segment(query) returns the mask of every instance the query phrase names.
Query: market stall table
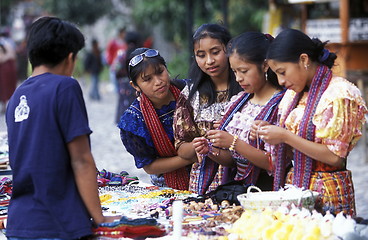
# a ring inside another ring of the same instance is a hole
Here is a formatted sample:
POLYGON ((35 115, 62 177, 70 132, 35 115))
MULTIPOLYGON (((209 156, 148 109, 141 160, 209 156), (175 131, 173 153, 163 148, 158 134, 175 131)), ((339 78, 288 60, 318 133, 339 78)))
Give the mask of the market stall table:
MULTIPOLYGON (((187 191, 181 191, 168 188, 160 188, 137 181, 125 186, 111 187, 100 187, 100 199, 106 215, 123 215, 123 222, 128 219, 143 222, 155 219, 155 226, 165 231, 162 236, 146 239, 176 239, 174 223, 172 213, 173 201, 183 201, 183 217, 181 222, 182 234, 181 239, 213 239, 224 240, 253 239, 281 239, 276 236, 291 236, 291 239, 299 239, 298 236, 308 236, 314 239, 344 239, 350 236, 364 240, 368 234, 368 228, 366 224, 360 224, 354 219, 349 216, 327 214, 324 216, 314 210, 294 206, 287 201, 280 202, 279 207, 267 208, 269 207, 254 208, 250 210, 241 206, 232 205, 225 201, 218 203, 210 198, 201 197, 187 191)), ((108 235, 109 239, 117 238, 120 233, 120 239, 126 239, 123 232, 115 232, 116 235, 108 235)), ((96 234, 96 237, 106 239, 106 236, 96 234)), ((268 192, 280 196, 280 192, 268 192)))

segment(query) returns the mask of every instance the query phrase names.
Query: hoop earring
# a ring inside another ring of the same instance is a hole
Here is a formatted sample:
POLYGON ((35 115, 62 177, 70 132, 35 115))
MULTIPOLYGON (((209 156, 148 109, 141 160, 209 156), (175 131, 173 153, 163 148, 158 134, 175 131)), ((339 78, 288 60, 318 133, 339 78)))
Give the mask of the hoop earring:
POLYGON ((309 63, 308 65, 306 64, 305 64, 305 68, 308 72, 309 63))
POLYGON ((136 91, 135 93, 136 97, 140 97, 141 93, 140 91, 136 91))

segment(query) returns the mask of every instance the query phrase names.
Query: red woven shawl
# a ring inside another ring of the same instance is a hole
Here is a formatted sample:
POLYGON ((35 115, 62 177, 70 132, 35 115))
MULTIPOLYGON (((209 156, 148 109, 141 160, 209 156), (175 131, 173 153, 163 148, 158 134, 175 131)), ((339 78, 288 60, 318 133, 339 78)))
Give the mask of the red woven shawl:
MULTIPOLYGON (((140 107, 145 121, 148 129, 152 138, 154 145, 160 157, 172 157, 177 155, 176 149, 165 131, 156 111, 151 102, 146 95, 142 93, 140 97, 140 107)), ((165 181, 168 187, 181 190, 188 190, 189 186, 189 173, 185 166, 181 168, 164 174, 165 181)), ((179 98, 180 90, 172 85, 170 85, 170 90, 174 97, 177 102, 178 96, 179 98)))

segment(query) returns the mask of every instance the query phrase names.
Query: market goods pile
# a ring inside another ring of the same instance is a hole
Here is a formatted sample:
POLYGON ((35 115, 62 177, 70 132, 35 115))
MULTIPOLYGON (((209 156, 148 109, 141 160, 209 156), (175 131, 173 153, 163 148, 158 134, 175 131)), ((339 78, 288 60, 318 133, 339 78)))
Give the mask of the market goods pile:
MULTIPOLYGON (((130 219, 140 219, 140 221, 148 221, 151 219, 157 219, 157 226, 165 230, 166 235, 170 235, 173 229, 172 214, 173 214, 172 203, 176 200, 180 200, 184 202, 183 209, 183 217, 182 222, 183 236, 196 234, 197 236, 202 235, 223 236, 228 234, 223 226, 227 225, 229 226, 238 219, 243 211, 241 206, 230 205, 227 201, 219 205, 213 203, 211 199, 200 198, 188 191, 181 191, 168 188, 160 188, 140 183, 139 185, 135 184, 111 187, 111 186, 100 187, 100 199, 106 215, 122 215, 130 219)), ((96 235, 100 234, 95 230, 96 235)), ((109 237, 113 237, 110 233, 109 237)))
POLYGON ((338 239, 368 239, 368 225, 359 224, 349 216, 345 217, 341 214, 334 216, 330 214, 325 215, 303 208, 298 208, 285 202, 277 208, 269 208, 254 210, 246 210, 241 206, 237 206, 226 201, 216 204, 210 198, 200 197, 188 191, 181 191, 168 188, 160 188, 137 182, 126 186, 114 187, 100 187, 100 198, 106 214, 120 214, 130 219, 137 219, 144 221, 157 220, 155 227, 164 231, 163 237, 154 239, 171 239, 173 230, 172 211, 172 205, 175 200, 183 200, 182 239, 205 239, 230 240, 253 239, 265 240, 284 239, 327 239, 331 240, 338 239))
POLYGON ((356 221, 349 216, 346 217, 341 213, 335 217, 331 214, 327 213, 325 216, 315 211, 310 212, 309 210, 305 209, 299 210, 298 208, 294 208, 289 211, 284 207, 280 207, 280 209, 275 211, 270 209, 266 209, 261 212, 249 211, 244 212, 238 221, 236 221, 230 229, 228 229, 229 234, 227 239, 231 240, 250 239, 274 240, 289 239, 311 240, 360 239, 368 239, 362 236, 368 236, 368 229, 366 225, 358 227, 356 221))

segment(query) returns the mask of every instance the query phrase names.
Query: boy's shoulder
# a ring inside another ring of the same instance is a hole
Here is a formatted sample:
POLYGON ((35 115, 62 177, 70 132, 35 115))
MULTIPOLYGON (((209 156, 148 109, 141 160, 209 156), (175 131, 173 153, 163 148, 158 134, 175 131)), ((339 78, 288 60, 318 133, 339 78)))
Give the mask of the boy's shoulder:
POLYGON ((19 86, 17 93, 27 92, 30 93, 36 91, 40 94, 54 94, 65 92, 74 89, 72 92, 77 92, 81 91, 81 87, 78 81, 72 77, 68 76, 58 75, 50 73, 46 73, 30 77, 19 86))
POLYGON ((27 80, 33 81, 44 82, 54 83, 52 84, 61 85, 78 84, 78 80, 70 76, 60 75, 55 74, 51 73, 44 73, 39 75, 31 77, 27 80))

